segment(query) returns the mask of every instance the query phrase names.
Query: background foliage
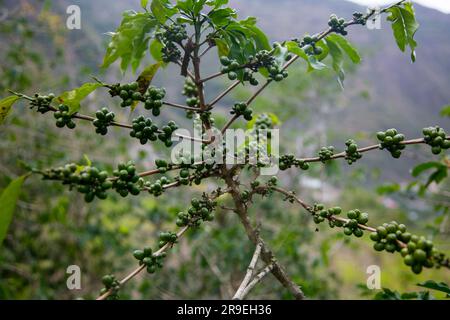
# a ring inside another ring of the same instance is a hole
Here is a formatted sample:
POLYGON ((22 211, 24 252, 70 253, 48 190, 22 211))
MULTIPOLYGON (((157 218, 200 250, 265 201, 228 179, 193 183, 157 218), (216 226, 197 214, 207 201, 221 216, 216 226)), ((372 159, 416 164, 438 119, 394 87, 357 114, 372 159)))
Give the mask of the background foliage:
MULTIPOLYGON (((367 58, 360 66, 347 68, 346 91, 341 90, 332 71, 325 71, 306 77, 304 68, 298 67, 291 71, 292 79, 270 89, 257 101, 254 109, 262 113, 269 105, 285 127, 282 131, 283 144, 291 152, 305 156, 315 153, 319 146, 345 140, 356 132, 361 140, 372 138, 369 134, 379 128, 397 127, 407 133, 418 132, 424 125, 423 121, 449 128, 449 119, 440 115, 441 106, 450 103, 448 63, 444 58, 449 50, 444 31, 450 24, 448 16, 419 7, 418 12, 423 28, 419 35, 418 62, 410 67, 395 49, 390 30, 358 33, 351 37, 367 58)), ((191 198, 205 190, 200 187, 160 198, 144 197, 127 200, 111 197, 108 201, 85 205, 79 195, 68 192, 56 183, 46 183, 44 189, 38 178, 32 176, 27 182, 9 232, 0 250, 0 299, 36 299, 93 298, 99 287, 99 278, 108 272, 127 273, 130 267, 129 255, 133 249, 156 238, 157 232, 170 226, 176 215, 191 198), (72 264, 79 265, 83 270, 82 292, 67 290, 65 269, 72 264)), ((65 29, 65 2, 23 1, 19 3, 4 1, 1 6, 16 14, 8 15, 0 24, 0 91, 9 88, 33 93, 37 83, 40 90, 74 87, 91 74, 97 73, 106 39, 100 34, 114 29, 122 10, 140 6, 134 1, 122 1, 103 11, 104 1, 78 1, 83 13, 83 30, 69 31, 65 29)), ((252 216, 264 215, 268 228, 261 230, 294 280, 303 284, 306 296, 319 299, 364 297, 365 292, 354 285, 366 282, 366 266, 377 264, 383 269, 383 286, 401 292, 418 290, 416 283, 430 279, 449 282, 449 274, 441 271, 427 271, 418 277, 405 272, 401 258, 377 254, 368 249, 370 242, 350 241, 335 233, 325 230, 317 234, 311 221, 292 206, 274 197, 258 203, 251 211, 252 216)), ((449 184, 447 180, 424 189, 430 172, 412 175, 409 169, 431 159, 417 148, 396 164, 383 155, 369 155, 365 162, 350 168, 337 164, 314 170, 312 174, 295 176, 281 175, 284 184, 305 194, 310 198, 332 204, 337 198, 343 206, 370 210, 375 223, 398 219, 431 237, 443 252, 449 253, 449 184)), ((229 298, 240 282, 253 252, 235 216, 224 210, 219 212, 216 223, 206 226, 202 232, 192 233, 182 242, 164 270, 156 277, 144 276, 124 289, 125 298, 229 298)), ((20 111, 26 105, 18 105, 0 132, 0 189, 4 188, 11 179, 26 172, 25 167, 50 167, 73 161, 83 162, 86 152, 93 162, 114 166, 120 161, 138 158, 137 165, 143 168, 150 167, 164 150, 130 143, 125 133, 114 130, 112 139, 101 140, 84 130, 69 132, 55 129, 53 120, 41 116, 37 122, 32 114, 20 111)), ((235 1, 230 4, 241 10, 241 16, 251 15, 259 17, 263 28, 275 41, 322 29, 322 21, 330 12, 345 13, 352 12, 354 5, 329 1, 263 1, 252 0, 244 3, 235 1), (292 13, 292 6, 300 8, 300 18, 292 13), (297 30, 292 30, 292 21, 296 21, 297 30)), ((270 276, 266 285, 258 287, 251 295, 255 298, 290 298, 270 276)), ((176 74, 170 69, 156 80, 156 84, 166 86, 171 96, 176 97, 184 82, 165 75, 176 74)), ((107 102, 94 95, 82 108, 94 110, 107 102)), ((121 77, 120 67, 103 75, 107 79, 121 77)), ((183 114, 175 111, 166 117, 182 123, 183 114)), ((211 84, 212 95, 218 92, 223 83, 219 79, 211 84)), ((448 160, 435 157, 432 161, 448 166, 448 160)), ((248 92, 245 88, 235 93, 236 100, 248 92)), ((126 121, 130 115, 124 110, 118 117, 126 121)), ((207 63, 213 71, 217 67, 212 60, 207 63)), ((134 75, 127 73, 124 81, 132 79, 134 75)), ((220 104, 225 108, 231 101, 225 101, 220 104)))

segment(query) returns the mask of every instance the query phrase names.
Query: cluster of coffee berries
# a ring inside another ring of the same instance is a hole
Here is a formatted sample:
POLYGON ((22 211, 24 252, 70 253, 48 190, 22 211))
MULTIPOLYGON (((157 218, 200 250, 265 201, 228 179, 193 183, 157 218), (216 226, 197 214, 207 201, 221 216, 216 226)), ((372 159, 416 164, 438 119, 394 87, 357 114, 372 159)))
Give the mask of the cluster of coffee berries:
POLYGON ((345 30, 346 26, 345 19, 341 18, 339 18, 334 14, 333 13, 330 17, 328 24, 333 32, 346 36, 349 33, 345 30))
POLYGON ((145 103, 144 106, 146 110, 152 110, 152 114, 156 117, 160 115, 161 111, 161 108, 163 104, 162 99, 164 99, 166 92, 164 88, 159 88, 152 86, 150 86, 143 98, 145 103))
POLYGON ((405 140, 405 136, 403 134, 399 134, 396 129, 390 129, 384 132, 378 132, 377 135, 378 140, 381 142, 380 148, 385 149, 389 151, 393 157, 397 159, 401 157, 401 152, 407 147, 401 143, 405 140))
POLYGON ((172 245, 176 243, 178 239, 178 237, 176 233, 172 232, 161 232, 159 236, 159 244, 158 242, 159 248, 160 248, 164 247, 166 244, 170 244, 172 245))
POLYGON ((101 289, 100 294, 102 295, 108 292, 109 291, 111 292, 108 297, 108 300, 115 300, 119 299, 119 295, 118 295, 120 288, 120 283, 116 278, 114 275, 106 275, 102 278, 102 282, 105 287, 101 289))
POLYGON ((151 194, 156 197, 160 196, 162 195, 164 191, 164 187, 170 183, 169 179, 165 176, 163 176, 155 182, 153 183, 147 181, 144 185, 150 194, 151 194))
POLYGON ((182 94, 187 97, 186 102, 186 104, 190 107, 198 107, 199 103, 198 94, 198 90, 195 84, 190 78, 186 78, 186 80, 183 89, 182 94))
POLYGON ((136 172, 136 168, 134 163, 131 161, 127 163, 122 163, 118 165, 118 169, 113 171, 114 178, 112 188, 116 190, 122 197, 126 197, 130 194, 135 195, 139 195, 140 189, 137 185, 137 183, 140 179, 139 175, 136 172))
POLYGON ((408 266, 410 266, 413 272, 417 274, 421 273, 423 267, 432 268, 434 264, 432 260, 437 251, 433 248, 433 244, 430 240, 426 240, 424 237, 420 237, 407 232, 405 225, 393 221, 390 223, 386 223, 376 229, 377 230, 370 235, 371 240, 375 242, 374 247, 375 251, 381 251, 385 250, 391 253, 400 252, 404 259, 404 263, 408 266))
POLYGON ((44 114, 52 110, 51 105, 51 104, 55 97, 54 93, 53 95, 52 93, 44 96, 41 95, 36 93, 33 100, 30 103, 31 108, 32 110, 35 106, 37 108, 37 112, 44 114))
POLYGON ((245 120, 250 121, 253 119, 253 111, 248 107, 247 103, 243 102, 239 102, 241 103, 235 103, 230 113, 237 116, 243 116, 245 120))
POLYGON ((336 226, 342 227, 344 225, 341 221, 333 219, 333 216, 340 215, 342 211, 343 210, 339 207, 335 207, 327 209, 325 207, 323 204, 315 204, 313 208, 314 216, 314 223, 319 224, 320 224, 326 220, 328 220, 330 225, 330 227, 334 228, 336 226))
POLYGON ((255 129, 259 130, 263 130, 272 129, 274 126, 274 122, 271 117, 267 114, 265 113, 261 113, 263 114, 258 115, 255 122, 255 129))
POLYGON ((349 165, 351 165, 358 160, 362 158, 362 152, 361 154, 358 150, 358 146, 354 140, 350 139, 346 141, 346 144, 347 148, 345 152, 345 158, 347 161, 349 165))
MULTIPOLYGON (((277 64, 276 60, 270 52, 266 50, 263 50, 258 52, 255 56, 256 61, 256 66, 259 68, 265 68, 269 73, 269 78, 275 81, 279 82, 288 77, 288 71, 284 70, 277 64)), ((275 47, 280 44, 274 44, 275 47)))
POLYGON ((139 265, 145 265, 148 273, 151 274, 156 273, 157 269, 161 269, 163 266, 163 260, 166 256, 166 252, 159 255, 155 255, 150 247, 147 247, 142 250, 135 250, 133 253, 134 258, 139 261, 139 265))
POLYGON ((187 25, 174 23, 168 26, 164 26, 163 36, 166 42, 173 42, 180 43, 188 38, 188 35, 186 30, 186 26, 187 25))
POLYGON ((182 94, 187 97, 194 97, 198 96, 198 91, 196 86, 192 79, 188 77, 189 78, 186 78, 183 89, 182 94))
POLYGON ((259 82, 254 75, 254 73, 251 68, 245 68, 244 71, 243 81, 245 82, 249 82, 252 86, 256 86, 259 85, 259 82))
POLYGON ((231 59, 225 56, 221 56, 223 57, 220 57, 220 62, 222 65, 221 71, 222 73, 226 73, 228 74, 228 78, 233 81, 237 79, 238 77, 237 71, 241 68, 241 66, 237 60, 231 59))
POLYGON ((211 201, 207 196, 203 196, 201 200, 194 198, 191 202, 191 206, 186 213, 180 212, 177 217, 176 223, 178 227, 183 227, 189 225, 200 226, 201 220, 206 221, 214 221, 214 214, 213 212, 217 204, 215 201, 211 201))
POLYGON ((353 21, 357 24, 365 25, 367 22, 367 21, 363 13, 359 12, 355 12, 353 15, 353 21))
POLYGON ((349 220, 344 224, 344 234, 349 236, 353 234, 354 236, 358 237, 358 238, 363 236, 364 232, 362 231, 364 230, 359 227, 362 225, 366 225, 369 219, 369 215, 364 212, 362 212, 358 209, 348 211, 347 216, 349 220))
POLYGON ((122 85, 118 84, 112 87, 110 91, 111 96, 119 96, 122 100, 120 107, 125 108, 133 105, 134 102, 139 101, 143 101, 143 96, 139 90, 139 85, 137 82, 133 82, 129 84, 124 84, 122 85))
POLYGON ((96 128, 96 133, 102 135, 106 135, 108 131, 108 127, 114 122, 115 115, 112 111, 111 113, 107 108, 102 108, 102 109, 96 112, 96 118, 93 122, 93 124, 96 128))
POLYGON ((300 46, 304 49, 306 54, 311 55, 320 55, 323 53, 323 49, 321 47, 317 46, 316 45, 316 44, 318 40, 317 36, 315 36, 305 35, 303 39, 300 44, 300 46))
POLYGON ((139 139, 142 145, 146 144, 149 140, 151 141, 155 141, 159 138, 157 136, 159 129, 153 122, 150 118, 144 118, 143 115, 132 121, 132 129, 130 133, 131 137, 139 139))
POLYGON ((55 180, 62 181, 64 185, 69 185, 72 187, 77 187, 77 191, 85 195, 84 200, 89 203, 93 201, 95 197, 103 200, 107 198, 106 191, 112 187, 112 183, 108 179, 108 173, 105 171, 100 171, 98 168, 89 166, 78 170, 78 166, 72 163, 59 168, 49 170, 43 173, 43 178, 47 180, 55 180))
POLYGON ((54 116, 56 120, 56 125, 58 128, 62 128, 66 126, 70 129, 74 129, 76 127, 76 123, 73 121, 73 117, 74 116, 69 113, 69 107, 66 105, 61 104, 58 106, 58 110, 54 113, 54 116))
POLYGON ((182 54, 180 50, 176 44, 181 44, 181 42, 187 38, 186 26, 181 24, 175 23, 169 26, 166 26, 164 30, 156 34, 156 38, 164 45, 161 51, 163 61, 167 63, 172 62, 176 62, 181 59, 182 54))
POLYGON ((309 167, 309 163, 306 162, 295 158, 295 156, 291 154, 287 155, 284 155, 280 157, 279 162, 279 169, 283 171, 289 169, 293 166, 294 166, 303 170, 308 170, 310 166, 309 167))
POLYGON ((425 128, 423 129, 423 133, 425 137, 425 142, 432 147, 432 153, 437 155, 441 153, 443 151, 441 150, 446 150, 450 148, 450 142, 447 138, 446 132, 441 128, 437 126, 438 127, 433 127, 425 128))
POLYGON ((328 146, 330 147, 322 147, 319 152, 319 157, 321 162, 325 163, 330 160, 331 160, 334 154, 335 148, 332 146, 328 146))
POLYGON ((174 121, 170 121, 167 125, 162 127, 161 131, 158 135, 158 139, 165 144, 165 146, 169 148, 173 145, 172 138, 173 133, 178 130, 178 127, 174 121))
POLYGON ((188 185, 190 181, 189 176, 190 178, 190 174, 189 169, 185 168, 184 168, 180 170, 179 175, 179 180, 182 185, 188 185))

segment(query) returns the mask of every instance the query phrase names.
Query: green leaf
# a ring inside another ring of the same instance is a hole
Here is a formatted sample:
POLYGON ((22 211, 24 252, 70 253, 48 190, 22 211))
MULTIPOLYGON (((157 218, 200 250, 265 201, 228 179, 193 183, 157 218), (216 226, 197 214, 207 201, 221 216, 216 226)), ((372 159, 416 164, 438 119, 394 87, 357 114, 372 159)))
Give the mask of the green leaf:
POLYGON ((226 56, 228 56, 230 52, 230 48, 229 48, 227 43, 223 40, 218 38, 215 38, 214 41, 217 47, 219 57, 226 56))
POLYGON ((177 11, 177 10, 172 7, 170 3, 170 1, 164 0, 153 0, 151 4, 151 10, 157 20, 162 24, 166 22, 168 18, 173 16, 177 11))
POLYGON ((218 8, 208 13, 208 17, 210 18, 211 22, 217 26, 222 26, 226 25, 229 21, 229 20, 233 18, 237 18, 237 14, 235 10, 230 8, 218 8))
POLYGON ((141 0, 141 7, 144 9, 146 9, 148 4, 148 0, 141 0))
POLYGON ((390 14, 387 20, 392 22, 392 27, 395 39, 399 48, 403 52, 405 51, 407 46, 409 46, 411 50, 411 58, 414 63, 416 59, 415 48, 417 47, 417 43, 414 38, 415 35, 419 27, 419 25, 416 20, 415 15, 413 8, 411 4, 405 4, 405 7, 395 6, 387 10, 390 14))
POLYGON ((285 45, 287 47, 288 51, 298 56, 304 60, 308 63, 308 71, 318 70, 322 70, 326 68, 328 67, 323 63, 318 60, 316 56, 311 56, 307 55, 303 48, 299 47, 298 43, 297 43, 293 41, 287 41, 285 45))
POLYGON ((440 115, 443 117, 450 117, 450 105, 449 105, 447 106, 446 106, 441 110, 440 115))
POLYGON ((331 55, 333 61, 332 66, 338 76, 338 81, 342 88, 343 86, 343 82, 345 79, 345 73, 343 69, 343 55, 342 51, 338 45, 331 39, 326 38, 326 41, 330 51, 330 55, 331 55))
POLYGON ((387 184, 377 187, 376 192, 380 195, 391 194, 397 192, 401 190, 401 186, 398 184, 387 184))
POLYGON ((216 9, 224 5, 228 4, 228 0, 209 0, 211 1, 207 1, 206 3, 208 6, 212 6, 216 9))
POLYGON ((122 21, 120 25, 116 31, 110 34, 112 38, 109 44, 101 67, 106 68, 119 59, 121 60, 120 66, 122 71, 125 72, 131 64, 134 73, 136 71, 149 46, 149 40, 154 37, 153 32, 158 24, 158 22, 151 13, 146 12, 142 13, 137 13, 133 11, 128 11, 124 13, 122 21))
POLYGON ((413 177, 417 177, 422 174, 422 173, 434 168, 439 169, 444 168, 442 167, 446 168, 447 167, 443 164, 439 162, 425 162, 427 163, 423 163, 415 167, 412 171, 412 175, 413 177))
POLYGON ((450 294, 450 289, 449 285, 443 282, 437 283, 437 282, 433 280, 430 280, 417 284, 418 286, 430 289, 435 290, 446 293, 446 294, 450 294))
POLYGON ((344 37, 340 35, 336 34, 330 34, 326 39, 332 41, 338 45, 339 45, 341 49, 345 52, 353 63, 357 64, 361 62, 361 58, 358 52, 348 40, 344 37))
POLYGON ((94 91, 104 85, 100 83, 85 83, 80 87, 76 89, 62 93, 57 99, 61 104, 66 104, 69 108, 69 114, 73 114, 79 111, 80 107, 80 102, 83 100, 94 91))
POLYGON ((6 236, 10 224, 13 216, 22 186, 28 175, 24 175, 12 181, 3 191, 0 196, 0 245, 1 245, 6 236))
POLYGON ((10 112, 12 108, 12 107, 17 101, 21 99, 19 96, 17 96, 13 95, 15 96, 10 96, 1 100, 0 101, 0 124, 2 124, 3 123, 10 112))
POLYGON ((158 62, 162 62, 162 50, 163 46, 161 42, 157 39, 154 39, 150 45, 150 52, 154 60, 155 60, 158 62))

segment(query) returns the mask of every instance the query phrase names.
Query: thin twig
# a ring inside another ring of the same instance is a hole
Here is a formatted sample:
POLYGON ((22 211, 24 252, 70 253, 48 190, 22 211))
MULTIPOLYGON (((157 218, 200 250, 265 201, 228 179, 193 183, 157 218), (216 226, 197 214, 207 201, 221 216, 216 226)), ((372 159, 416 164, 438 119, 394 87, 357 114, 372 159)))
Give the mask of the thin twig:
POLYGON ((233 301, 237 299, 241 300, 244 291, 250 282, 254 272, 255 268, 260 256, 262 248, 262 244, 258 243, 254 252, 253 256, 249 265, 245 276, 240 285, 233 298, 233 301))

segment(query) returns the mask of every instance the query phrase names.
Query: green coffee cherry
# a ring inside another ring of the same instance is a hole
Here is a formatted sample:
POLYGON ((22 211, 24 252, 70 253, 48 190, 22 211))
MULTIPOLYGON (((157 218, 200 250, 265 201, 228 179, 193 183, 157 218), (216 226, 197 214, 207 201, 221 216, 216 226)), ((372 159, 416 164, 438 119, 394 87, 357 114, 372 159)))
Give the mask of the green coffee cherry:
POLYGON ((319 157, 321 162, 325 163, 330 160, 331 160, 334 154, 334 151, 336 149, 332 146, 328 146, 330 147, 322 147, 319 152, 319 157))
POLYGON ((102 295, 109 291, 111 291, 110 295, 108 296, 108 300, 115 300, 119 299, 119 297, 118 293, 120 289, 120 283, 116 278, 114 275, 105 275, 102 279, 102 283, 103 283, 105 287, 100 291, 101 296, 102 295))
POLYGON ((333 32, 346 36, 349 33, 344 29, 346 28, 345 21, 344 19, 340 19, 334 14, 333 13, 330 17, 328 24, 333 32))
POLYGON ((385 149, 389 151, 393 157, 397 159, 400 158, 402 150, 403 150, 407 147, 401 142, 405 141, 405 137, 403 134, 399 134, 396 129, 390 129, 385 132, 378 132, 377 135, 378 140, 381 142, 380 147, 381 149, 385 149))
POLYGON ((445 130, 437 126, 436 127, 432 127, 426 128, 423 129, 424 139, 426 143, 432 147, 432 153, 436 155, 440 154, 443 150, 448 150, 450 147, 450 140, 448 139, 445 130))
POLYGON ((164 176, 160 178, 160 179, 153 183, 149 182, 147 182, 146 181, 145 186, 149 193, 155 196, 156 197, 158 197, 162 195, 165 189, 163 188, 167 185, 170 184, 170 180, 166 177, 164 176))
POLYGON ((41 95, 37 93, 36 93, 32 101, 30 101, 30 107, 32 110, 35 106, 36 108, 38 113, 44 114, 52 110, 51 104, 54 99, 55 99, 55 95, 51 93, 47 95, 41 95))
POLYGON ((107 179, 109 174, 105 171, 101 171, 97 168, 88 166, 79 171, 77 164, 68 164, 66 166, 48 170, 43 172, 43 178, 46 180, 52 180, 61 181, 64 185, 68 185, 72 188, 76 188, 81 193, 85 195, 84 200, 89 203, 93 201, 96 197, 102 200, 106 199, 107 197, 106 191, 112 188, 112 183, 107 179))
POLYGON ((96 118, 93 122, 93 124, 96 128, 96 133, 102 135, 106 135, 108 131, 108 127, 114 122, 115 115, 112 111, 111 113, 107 108, 102 108, 102 109, 96 112, 96 118))
POLYGON ((162 99, 164 99, 166 92, 164 88, 158 88, 154 86, 150 86, 147 91, 143 98, 145 110, 152 110, 152 114, 156 117, 160 115, 161 111, 161 108, 163 104, 162 99))
POLYGON ((158 139, 157 135, 159 130, 157 126, 153 124, 152 120, 149 118, 145 119, 142 115, 132 121, 132 131, 130 132, 130 136, 135 138, 139 140, 142 145, 146 144, 149 141, 155 141, 158 139))
POLYGON ((236 103, 233 108, 231 112, 231 114, 238 116, 243 116, 245 120, 250 121, 253 119, 253 115, 252 117, 253 112, 244 101, 240 103, 236 103))
POLYGON ((74 129, 76 127, 76 123, 73 121, 73 117, 74 116, 69 113, 69 107, 65 105, 61 104, 60 104, 57 111, 53 114, 56 120, 56 125, 58 128, 62 128, 66 126, 70 129, 74 129))
POLYGON ((347 148, 345 152, 346 154, 345 158, 347 161, 349 165, 351 165, 358 160, 362 158, 362 152, 361 154, 358 150, 358 146, 354 140, 350 139, 346 141, 346 144, 347 148))
POLYGON ((177 23, 173 23, 172 25, 166 26, 164 30, 156 33, 156 37, 163 45, 162 50, 161 48, 162 60, 167 63, 179 61, 182 57, 182 53, 178 48, 176 44, 180 44, 188 38, 186 29, 186 25, 177 23))
POLYGON ((433 249, 433 243, 423 237, 419 237, 408 232, 405 225, 392 221, 393 222, 382 224, 384 225, 377 228, 377 232, 371 234, 370 239, 375 242, 374 249, 377 251, 381 251, 385 250, 392 253, 397 251, 400 252, 404 260, 405 265, 410 266, 413 272, 417 274, 422 271, 423 267, 430 268, 434 266, 433 260, 441 256, 433 249))
POLYGON ((113 172, 113 175, 117 178, 113 182, 112 188, 116 190, 122 197, 126 197, 130 194, 135 196, 140 194, 140 189, 137 184, 140 180, 140 178, 136 171, 135 164, 131 161, 127 163, 123 163, 119 164, 118 169, 113 172))

